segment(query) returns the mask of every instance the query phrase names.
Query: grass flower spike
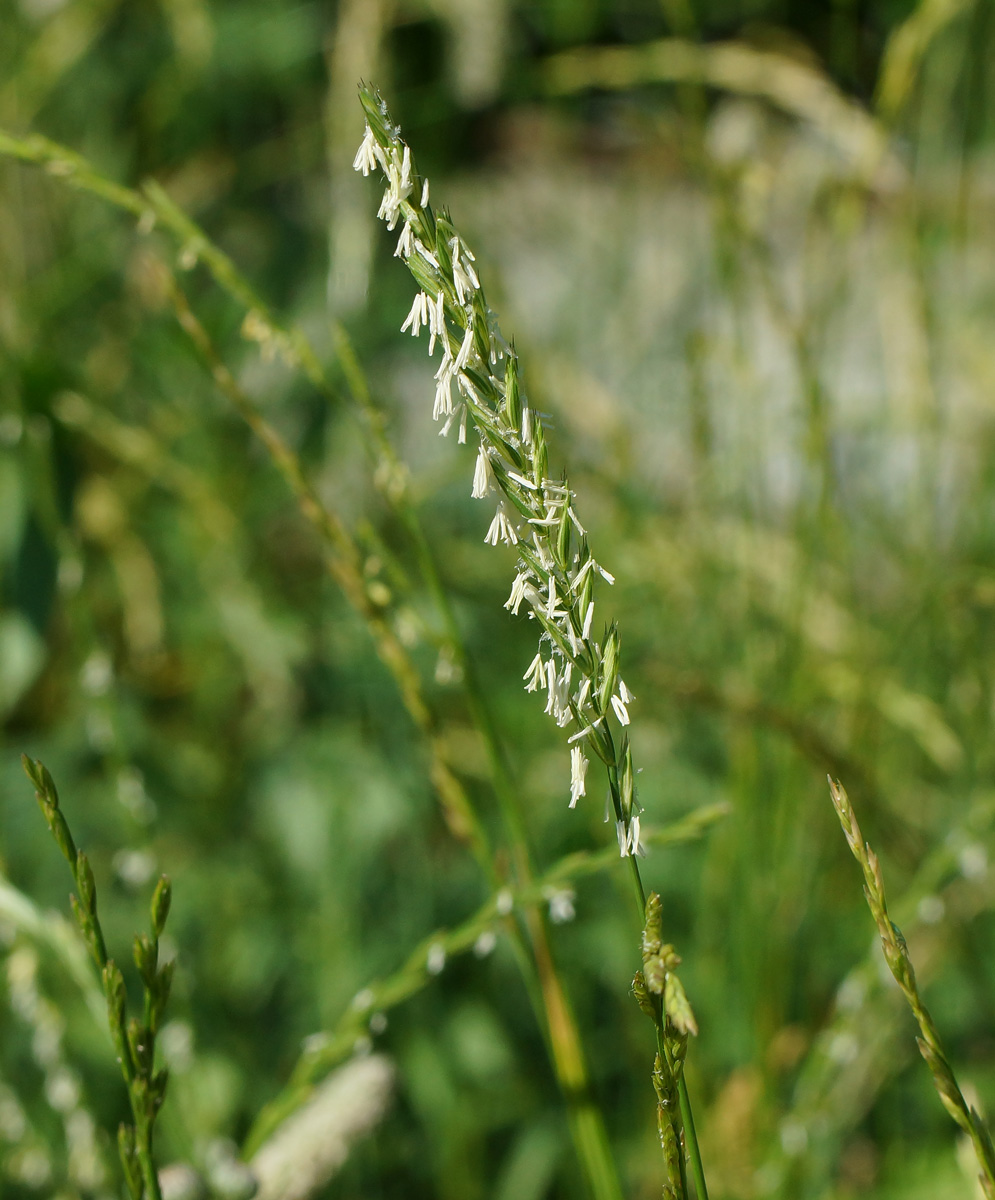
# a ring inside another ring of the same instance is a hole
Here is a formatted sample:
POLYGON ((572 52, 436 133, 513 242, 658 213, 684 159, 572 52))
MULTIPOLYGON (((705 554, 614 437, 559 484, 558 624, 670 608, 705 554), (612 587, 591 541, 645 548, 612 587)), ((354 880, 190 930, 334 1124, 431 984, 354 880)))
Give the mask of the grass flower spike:
POLYGON ((566 477, 551 477, 542 418, 531 408, 520 381, 518 355, 502 335, 487 303, 475 267, 475 257, 444 210, 436 213, 428 203, 429 183, 419 178, 410 152, 381 98, 365 88, 360 92, 368 123, 353 165, 366 176, 379 167, 387 182, 378 214, 390 230, 403 222, 395 253, 406 263, 419 288, 401 330, 418 337, 427 328, 430 356, 441 347, 433 412, 445 436, 455 427, 460 443, 472 435, 477 445, 471 497, 496 503, 484 541, 514 547, 518 555, 515 578, 505 607, 517 616, 523 607, 541 629, 537 655, 523 677, 527 691, 547 691, 546 710, 560 728, 570 729, 570 808, 583 794, 590 751, 606 765, 622 857, 641 854, 639 809, 633 797, 631 758, 626 732, 632 695, 619 674, 619 634, 613 623, 598 641, 594 636, 594 583, 598 577, 611 584, 614 578, 593 557, 566 477))
POLYGON ((160 943, 171 904, 171 883, 165 875, 160 878, 150 902, 150 933, 134 937, 133 957, 142 983, 143 1015, 128 1017, 125 980, 119 967, 109 958, 97 908, 96 885, 87 855, 77 848, 60 805, 59 795, 51 775, 41 762, 22 755, 22 762, 50 831, 69 866, 77 891, 69 899, 84 941, 99 974, 106 1001, 110 1034, 128 1093, 133 1123, 121 1123, 118 1132, 118 1149, 130 1200, 163 1200, 153 1152, 153 1131, 167 1089, 168 1071, 157 1066, 156 1042, 172 983, 174 961, 160 962, 160 943))
POLYGON ((995 1200, 995 1150, 989 1130, 979 1112, 967 1102, 940 1041, 936 1026, 920 994, 915 972, 904 936, 889 916, 880 864, 876 854, 863 837, 850 801, 842 785, 829 778, 831 798, 849 847, 863 873, 865 898, 878 929, 884 956, 890 971, 905 997, 919 1026, 918 1046, 932 1075, 935 1088, 945 1109, 970 1139, 981 1170, 978 1180, 986 1200, 995 1200))
MULTIPOLYGON (((522 677, 527 692, 546 691, 545 713, 569 733, 569 808, 585 795, 590 753, 604 762, 620 855, 629 861, 641 919, 660 925, 660 900, 654 893, 647 901, 637 861, 645 852, 640 836, 641 811, 635 798, 632 756, 627 730, 633 696, 620 674, 620 634, 614 621, 594 639, 595 580, 614 583, 614 577, 593 558, 566 476, 552 477, 542 418, 532 407, 522 386, 515 347, 503 337, 480 284, 473 255, 444 209, 436 213, 428 204, 429 184, 419 178, 410 152, 381 97, 365 87, 359 92, 368 123, 353 165, 366 176, 379 167, 387 182, 378 214, 391 230, 404 221, 394 254, 405 262, 419 289, 400 330, 417 336, 428 327, 430 356, 441 347, 433 414, 445 436, 455 427, 461 444, 471 432, 477 447, 471 497, 497 501, 484 541, 516 548, 516 573, 505 607, 517 616, 523 608, 540 629, 538 651, 522 677)), ((654 1074, 668 1177, 666 1196, 679 1200, 689 1197, 685 1153, 692 1170, 698 1200, 708 1199, 683 1070, 687 1037, 697 1029, 673 967, 676 956, 660 972, 660 990, 650 989, 644 1006, 656 1026, 657 1054, 654 1074)), ((572 902, 550 905, 554 921, 572 913, 572 902)))

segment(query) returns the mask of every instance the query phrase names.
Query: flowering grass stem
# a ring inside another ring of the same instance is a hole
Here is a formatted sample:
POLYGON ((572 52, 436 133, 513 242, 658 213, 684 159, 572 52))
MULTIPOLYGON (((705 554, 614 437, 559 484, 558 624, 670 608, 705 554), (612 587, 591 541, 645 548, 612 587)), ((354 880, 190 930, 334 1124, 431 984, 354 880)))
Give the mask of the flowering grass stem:
POLYGON ((62 811, 55 783, 44 764, 23 754, 22 763, 54 840, 69 864, 77 892, 71 896, 71 906, 85 944, 101 977, 111 1036, 128 1093, 133 1124, 120 1124, 117 1147, 131 1200, 163 1200, 153 1153, 153 1126, 166 1094, 168 1071, 155 1069, 156 1038, 171 988, 173 961, 159 964, 159 943, 170 908, 171 886, 167 876, 160 877, 150 904, 150 933, 134 937, 134 958, 142 983, 144 1016, 128 1018, 124 977, 113 959, 109 958, 97 908, 97 894, 92 870, 85 853, 77 848, 62 811))
POLYGON ((957 1081, 933 1020, 921 997, 905 937, 889 916, 879 859, 863 837, 850 801, 842 785, 830 779, 829 784, 832 801, 848 844, 863 873, 865 897, 877 927, 887 965, 909 1004, 920 1030, 917 1043, 931 1073, 936 1090, 945 1109, 970 1139, 981 1169, 979 1182, 985 1196, 992 1200, 995 1196, 995 1151, 990 1133, 978 1111, 968 1104, 957 1081))
MULTIPOLYGON (((522 607, 541 629, 538 652, 523 677, 528 691, 547 691, 546 711, 560 728, 572 727, 570 807, 585 793, 586 754, 592 753, 605 764, 620 854, 628 858, 640 914, 648 904, 636 857, 644 852, 640 837, 641 810, 635 799, 633 762, 627 732, 632 696, 620 674, 620 638, 616 624, 607 625, 600 641, 593 636, 595 576, 613 584, 613 576, 592 557, 567 478, 551 476, 543 422, 528 404, 514 347, 503 337, 476 274, 475 257, 446 212, 429 205, 429 182, 418 175, 411 153, 380 96, 364 86, 359 92, 367 126, 353 166, 364 175, 380 170, 387 182, 378 214, 391 231, 402 225, 394 254, 406 264, 419 289, 401 329, 418 337, 423 328, 429 333, 429 355, 442 348, 432 415, 444 436, 455 429, 460 444, 472 433, 477 449, 471 497, 496 499, 495 513, 484 539, 490 545, 506 544, 517 553, 516 576, 505 607, 517 615, 522 607)), ((700 1200, 707 1197, 696 1141, 692 1155, 700 1200)), ((666 1063, 676 1097, 680 1073, 668 1052, 657 1061, 666 1063)), ((683 1154, 679 1154, 680 1197, 687 1196, 683 1154)), ((693 1119, 682 1127, 689 1144, 695 1140, 693 1119)), ((667 1052, 666 1028, 659 1013, 657 1023, 667 1052)), ((679 1108, 691 1115, 685 1086, 679 1108)))

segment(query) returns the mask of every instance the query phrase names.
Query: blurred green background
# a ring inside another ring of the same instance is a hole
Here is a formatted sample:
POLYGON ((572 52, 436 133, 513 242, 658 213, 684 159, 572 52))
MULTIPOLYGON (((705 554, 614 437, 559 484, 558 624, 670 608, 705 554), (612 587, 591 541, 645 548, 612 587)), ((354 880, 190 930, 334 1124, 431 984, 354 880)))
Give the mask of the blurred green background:
MULTIPOLYGON (((0 0, 0 127, 61 140, 123 184, 153 176, 229 255, 278 314, 311 337, 335 387, 332 399, 241 335, 245 311, 181 252, 180 283, 227 364, 359 543, 369 592, 420 667, 446 759, 495 830, 487 761, 407 532, 383 499, 336 351, 335 321, 347 330, 401 460, 522 797, 537 864, 608 840, 599 785, 570 813, 564 740, 520 682, 535 649, 532 628, 503 611, 514 561, 482 544, 489 515, 469 501, 472 453, 437 438, 426 347, 397 333, 414 288, 374 218, 379 193, 350 168, 362 131, 357 81, 381 88, 433 189, 475 251, 482 284, 521 355, 533 404, 550 415, 553 462, 568 465, 594 552, 618 580, 602 601, 620 623, 645 824, 659 827, 706 803, 729 810, 697 843, 654 850, 645 864, 702 1028, 688 1064, 712 1197, 968 1196, 973 1174, 915 1050, 911 1018, 883 979, 858 878, 827 798, 826 772, 842 778, 876 849, 934 1014, 975 1103, 995 1109, 995 929, 993 925, 995 505, 995 12, 990 0, 350 0, 280 4, 238 0, 0 0)), ((112 951, 123 958, 160 869, 174 877, 175 995, 164 1050, 174 1077, 160 1132, 161 1159, 203 1161, 222 1138, 241 1143, 257 1110, 283 1087, 306 1037, 334 1026, 358 990, 395 970, 422 939, 469 916, 488 895, 488 884, 438 813, 425 748, 362 621, 325 571, 322 546, 266 451, 212 381, 167 304, 154 261, 177 261, 177 245, 40 169, 0 160, 0 847, 3 876, 44 910, 66 908, 67 877, 19 769, 22 750, 46 761, 97 874, 112 951)), ((321 1196, 525 1200, 584 1195, 556 1082, 506 936, 491 957, 456 957, 372 1039, 398 1067, 393 1103, 321 1196)), ((0 1005, 0 1174, 3 1196, 105 1197, 111 1185, 80 1173, 66 1114, 89 1111, 113 1131, 126 1103, 108 1046, 60 957, 3 901, 4 1004, 0 1005), (83 1090, 77 1104, 52 1099, 58 1069, 83 1090)), ((576 918, 551 930, 629 1198, 660 1195, 649 1027, 626 992, 638 955, 626 875, 615 867, 576 884, 576 918)))

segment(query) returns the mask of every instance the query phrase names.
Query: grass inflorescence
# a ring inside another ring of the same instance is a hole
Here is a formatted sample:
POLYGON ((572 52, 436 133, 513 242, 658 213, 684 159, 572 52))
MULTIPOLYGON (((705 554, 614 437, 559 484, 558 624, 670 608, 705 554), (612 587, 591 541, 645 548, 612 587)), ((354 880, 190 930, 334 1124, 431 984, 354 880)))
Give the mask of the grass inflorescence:
POLYGON ((663 1123, 671 1188, 681 1200, 688 1194, 683 1154, 689 1154, 699 1200, 708 1197, 683 1070, 687 1034, 698 1031, 674 968, 677 960, 672 948, 660 959, 660 896, 646 896, 637 860, 644 852, 628 726, 633 696, 621 675, 621 638, 615 621, 595 637, 595 580, 613 583, 615 578, 593 557, 566 474, 552 476, 542 416, 530 405, 513 345, 504 338, 476 274, 475 257, 446 211, 435 212, 429 201, 429 182, 419 176, 410 150, 381 96, 365 87, 359 92, 368 123, 353 165, 366 176, 379 167, 387 182, 378 214, 391 231, 401 224, 395 254, 407 265, 419 289, 401 329, 417 336, 426 329, 430 356, 441 347, 432 415, 445 435, 454 429, 461 444, 472 430, 477 449, 471 497, 497 500, 484 542, 509 546, 517 553, 516 574, 505 607, 517 616, 522 609, 541 627, 539 647, 523 676, 527 692, 547 692, 546 713, 569 732, 571 809, 587 791, 588 751, 604 764, 620 854, 630 862, 640 912, 646 919, 643 941, 645 983, 637 983, 654 1013, 659 1048, 654 1069, 655 1085, 674 1097, 672 1112, 663 1123), (675 1160, 681 1167, 676 1177, 670 1168, 675 1160))
POLYGON ((977 1109, 968 1104, 956 1079, 933 1019, 921 996, 906 940, 901 931, 889 916, 880 864, 877 855, 864 839, 847 793, 840 783, 830 779, 829 784, 832 801, 848 844, 863 873, 865 898, 878 929, 881 945, 888 968, 909 1004, 920 1030, 917 1043, 932 1076, 935 1088, 945 1109, 970 1139, 980 1167, 979 1181, 986 1197, 995 1197, 995 1150, 988 1127, 977 1109))
POLYGON ((174 962, 159 963, 159 946, 171 905, 171 883, 165 875, 159 879, 150 902, 150 932, 134 936, 133 955, 142 986, 143 1015, 128 1017, 125 980, 119 967, 108 955, 98 912, 96 884, 87 854, 76 846, 60 804, 57 788, 46 766, 24 754, 23 767, 36 792, 37 801, 51 833, 70 868, 76 888, 70 902, 79 930, 99 973, 106 1002, 110 1035, 127 1089, 133 1124, 121 1123, 118 1133, 118 1147, 124 1178, 132 1200, 163 1200, 153 1148, 154 1125, 166 1094, 168 1071, 156 1063, 156 1041, 171 988, 174 962))

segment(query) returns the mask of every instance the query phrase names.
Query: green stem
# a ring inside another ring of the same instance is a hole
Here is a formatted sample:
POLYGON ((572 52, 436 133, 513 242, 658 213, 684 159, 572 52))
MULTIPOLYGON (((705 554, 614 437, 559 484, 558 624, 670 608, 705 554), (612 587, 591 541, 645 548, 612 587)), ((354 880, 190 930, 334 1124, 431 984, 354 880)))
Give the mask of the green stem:
POLYGON ((685 1077, 682 1071, 679 1081, 679 1100, 685 1134, 687 1153, 691 1168, 698 1200, 708 1200, 708 1195, 703 1166, 695 1129, 694 1119, 685 1077))
MULTIPOLYGON (((684 1130, 687 1156, 691 1164, 698 1200, 708 1200, 708 1196, 700 1150, 697 1139, 692 1109, 684 1075, 682 1070, 678 1083, 679 1102, 684 1130)), ((628 855, 639 913, 640 925, 645 918, 646 894, 636 854, 628 855)), ((623 820, 617 765, 608 766, 609 783, 613 806, 617 820, 623 820)), ((673 1064, 667 1051, 661 1025, 657 1026, 658 1046, 672 1071, 673 1064)), ((683 1156, 681 1157, 681 1171, 686 1193, 685 1168, 683 1156)))
MULTIPOLYGON (((657 1049, 666 1063, 672 1078, 674 1074, 674 1063, 668 1047, 664 1033, 662 1003, 659 1006, 659 1018, 656 1028, 657 1049)), ((678 1157, 683 1200, 690 1200, 688 1194, 686 1156, 682 1153, 678 1157)), ((685 1107, 682 1094, 679 1090, 679 1096, 682 1124, 686 1130, 688 1126, 688 1121, 685 1116, 685 1107)), ((690 1118, 690 1112, 688 1108, 686 1117, 690 1118)), ((683 1083, 683 1071, 680 1078, 683 1083)), ((693 1120, 690 1125, 693 1129, 693 1120)))
POLYGON ((136 1134, 141 1143, 138 1156, 142 1167, 143 1180, 146 1194, 145 1200, 163 1200, 157 1172, 154 1165, 152 1146, 152 1128, 150 1123, 147 1129, 139 1129, 136 1134))

